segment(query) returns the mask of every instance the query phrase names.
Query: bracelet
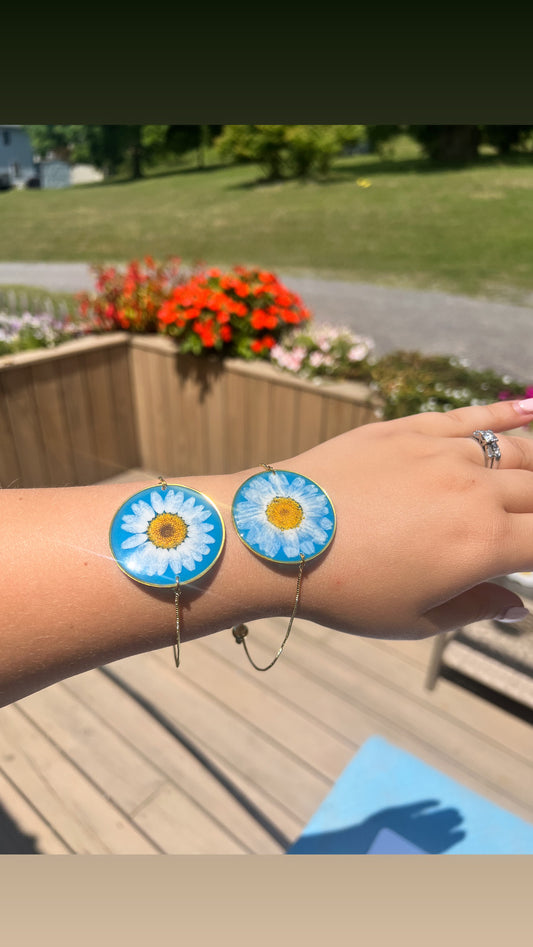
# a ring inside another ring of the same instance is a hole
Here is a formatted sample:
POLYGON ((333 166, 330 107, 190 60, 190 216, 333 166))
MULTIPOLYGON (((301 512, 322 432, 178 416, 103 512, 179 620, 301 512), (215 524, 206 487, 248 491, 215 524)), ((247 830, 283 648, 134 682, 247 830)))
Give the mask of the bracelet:
MULTIPOLYGON (((109 540, 111 551, 120 569, 133 580, 153 588, 174 589, 176 620, 176 636, 173 648, 176 667, 180 666, 180 601, 182 588, 204 576, 216 563, 222 552, 225 540, 224 521, 215 503, 204 494, 178 483, 169 484, 160 476, 159 485, 146 488, 129 497, 115 513, 110 527, 109 540)), ((263 464, 264 470, 248 478, 236 491, 232 504, 232 521, 237 534, 250 551, 266 561, 283 566, 298 565, 295 600, 285 636, 273 660, 263 668, 253 661, 247 646, 248 627, 242 623, 232 628, 236 642, 243 645, 249 661, 257 671, 266 671, 274 665, 284 650, 299 606, 304 565, 324 552, 333 540, 336 528, 336 517, 333 505, 327 493, 311 479, 300 474, 263 464)))
POLYGON ((256 670, 265 671, 271 668, 279 658, 289 637, 299 604, 304 563, 322 554, 332 542, 336 528, 336 517, 332 502, 324 490, 312 480, 300 474, 285 470, 277 470, 271 465, 263 464, 264 471, 251 476, 236 491, 232 505, 232 517, 234 526, 241 540, 256 555, 270 562, 282 565, 298 565, 295 602, 284 639, 272 661, 264 667, 258 666, 251 657, 245 640, 249 630, 245 624, 236 625, 232 631, 237 644, 242 644, 249 661, 256 670))
POLYGON ((112 553, 120 569, 128 576, 141 584, 162 589, 175 589, 176 639, 173 648, 176 667, 180 664, 180 599, 182 587, 199 579, 213 567, 221 554, 225 540, 224 520, 214 502, 202 493, 180 484, 169 484, 160 476, 158 486, 149 487, 128 498, 116 512, 110 527, 109 541, 112 553))

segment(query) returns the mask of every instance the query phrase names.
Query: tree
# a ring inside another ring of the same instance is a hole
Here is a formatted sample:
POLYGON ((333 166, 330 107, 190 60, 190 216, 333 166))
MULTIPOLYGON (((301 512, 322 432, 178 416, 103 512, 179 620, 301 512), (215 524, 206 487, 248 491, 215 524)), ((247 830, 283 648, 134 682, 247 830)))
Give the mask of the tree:
POLYGON ((215 144, 221 156, 237 162, 250 162, 260 164, 268 180, 276 180, 282 177, 283 155, 285 140, 285 125, 225 125, 222 133, 217 139, 215 144))
POLYGON ((509 154, 515 147, 524 145, 531 134, 533 130, 533 126, 529 125, 506 125, 502 126, 484 125, 482 131, 484 140, 495 147, 500 155, 504 156, 509 154))
POLYGON ((329 172, 333 158, 340 153, 346 144, 353 144, 364 137, 364 126, 354 125, 226 125, 215 144, 221 156, 236 161, 258 163, 263 169, 268 180, 276 180, 286 177, 306 177, 312 174, 325 175, 329 172))
POLYGON ((500 155, 507 155, 514 149, 526 146, 533 131, 533 125, 503 125, 498 126, 486 125, 378 125, 365 127, 372 150, 382 151, 385 144, 402 132, 407 134, 420 143, 425 153, 432 161, 451 164, 457 164, 475 161, 479 156, 479 146, 484 143, 494 146, 500 155))
POLYGON ((481 141, 481 126, 477 125, 409 125, 407 130, 422 146, 430 159, 440 163, 466 163, 475 161, 478 155, 478 148, 481 141))
POLYGON ((198 167, 204 167, 206 159, 206 151, 213 135, 221 133, 222 125, 108 125, 26 125, 34 151, 43 159, 51 154, 70 162, 89 162, 104 172, 105 176, 113 176, 124 168, 134 180, 142 177, 144 168, 158 161, 193 150, 197 151, 198 167))
POLYGON ((42 160, 51 155, 63 160, 72 160, 79 161, 88 160, 88 153, 85 141, 85 130, 87 126, 75 125, 26 125, 24 129, 28 132, 33 150, 42 160))

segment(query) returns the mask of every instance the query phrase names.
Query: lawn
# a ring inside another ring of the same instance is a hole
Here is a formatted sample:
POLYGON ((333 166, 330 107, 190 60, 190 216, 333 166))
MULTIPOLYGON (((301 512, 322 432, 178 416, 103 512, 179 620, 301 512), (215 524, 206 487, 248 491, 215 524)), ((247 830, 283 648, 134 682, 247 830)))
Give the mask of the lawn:
POLYGON ((95 184, 55 191, 13 191, 0 193, 0 261, 125 261, 148 254, 160 259, 168 255, 179 255, 186 263, 255 264, 286 274, 313 273, 319 276, 415 288, 428 288, 518 302, 531 301, 533 290, 533 254, 530 247, 533 228, 533 161, 531 156, 517 156, 505 162, 487 156, 477 165, 454 170, 432 168, 424 159, 384 160, 370 155, 338 159, 327 182, 262 183, 258 167, 213 165, 204 170, 189 168, 147 176, 142 181, 95 184), (371 183, 367 188, 357 184, 362 178, 371 183))

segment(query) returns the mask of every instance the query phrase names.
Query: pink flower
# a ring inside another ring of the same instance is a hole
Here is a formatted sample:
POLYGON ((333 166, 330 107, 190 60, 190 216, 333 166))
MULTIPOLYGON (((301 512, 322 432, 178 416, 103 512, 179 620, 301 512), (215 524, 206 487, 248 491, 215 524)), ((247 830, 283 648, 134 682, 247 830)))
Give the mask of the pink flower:
POLYGON ((325 356, 320 352, 315 351, 310 354, 309 361, 310 365, 314 368, 318 368, 322 366, 325 360, 325 356))
POLYGON ((353 362, 357 362, 361 361, 365 358, 368 353, 368 347, 365 343, 361 342, 360 343, 353 345, 350 349, 348 353, 348 359, 353 362))

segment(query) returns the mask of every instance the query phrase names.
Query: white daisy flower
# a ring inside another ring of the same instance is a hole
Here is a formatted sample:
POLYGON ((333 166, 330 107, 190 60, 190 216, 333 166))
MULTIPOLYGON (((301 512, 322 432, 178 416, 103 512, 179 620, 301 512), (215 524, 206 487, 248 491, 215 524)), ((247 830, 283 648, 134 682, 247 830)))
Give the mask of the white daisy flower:
POLYGON ((213 518, 211 510, 193 496, 186 496, 184 491, 167 488, 162 492, 155 490, 145 492, 146 499, 138 499, 126 508, 132 511, 121 516, 121 530, 129 535, 119 544, 122 550, 132 550, 131 554, 125 554, 122 560, 126 571, 135 576, 163 576, 169 568, 173 578, 180 577, 183 570, 201 575, 208 567, 202 569, 198 566, 207 557, 212 557, 213 551, 212 546, 217 540, 211 534, 216 526, 206 521, 213 518))
POLYGON ((236 496, 233 509, 233 516, 236 527, 243 541, 259 554, 277 561, 297 561, 302 553, 307 558, 314 557, 324 550, 333 537, 335 518, 333 508, 325 493, 312 481, 300 475, 279 471, 255 475, 243 484, 236 496))

